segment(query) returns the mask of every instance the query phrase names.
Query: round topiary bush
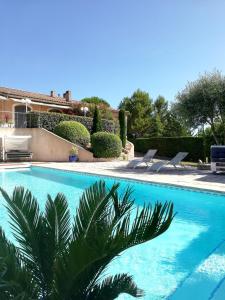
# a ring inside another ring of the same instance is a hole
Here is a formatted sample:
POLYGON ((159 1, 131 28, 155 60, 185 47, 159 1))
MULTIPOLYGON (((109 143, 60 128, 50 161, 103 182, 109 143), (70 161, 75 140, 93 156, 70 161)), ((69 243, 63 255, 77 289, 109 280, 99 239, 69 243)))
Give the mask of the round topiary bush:
POLYGON ((100 158, 104 158, 119 157, 121 153, 122 149, 122 143, 120 139, 117 135, 111 133, 103 132, 96 132, 98 133, 94 133, 91 137, 91 140, 93 152, 95 157, 100 158))
POLYGON ((73 143, 77 143, 82 145, 83 146, 87 146, 90 141, 90 134, 85 126, 78 122, 74 121, 62 121, 55 127, 54 132, 54 133, 67 140, 73 143))

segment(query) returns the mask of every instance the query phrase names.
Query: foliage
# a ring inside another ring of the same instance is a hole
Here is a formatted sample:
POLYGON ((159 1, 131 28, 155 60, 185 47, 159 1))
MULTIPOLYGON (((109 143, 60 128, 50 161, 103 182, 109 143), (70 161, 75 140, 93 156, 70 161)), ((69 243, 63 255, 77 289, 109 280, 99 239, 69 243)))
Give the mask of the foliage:
POLYGON ((120 131, 120 138, 122 142, 122 147, 125 148, 126 144, 127 129, 126 120, 126 113, 124 109, 120 109, 119 114, 120 131))
POLYGON ((176 108, 183 117, 191 127, 196 128, 200 126, 208 125, 211 127, 212 133, 216 143, 218 144, 219 140, 216 134, 215 123, 220 122, 222 125, 222 129, 224 137, 223 139, 225 143, 225 78, 220 72, 216 71, 212 73, 206 73, 197 80, 193 82, 188 83, 184 90, 178 94, 177 99, 176 108))
POLYGON ((190 132, 189 131, 183 122, 181 118, 174 113, 173 112, 171 109, 166 115, 164 119, 164 123, 163 136, 166 137, 173 137, 186 136, 190 136, 190 132))
POLYGON ((31 192, 20 187, 15 188, 11 197, 1 188, 1 192, 5 200, 11 221, 11 225, 16 242, 16 246, 6 238, 2 228, 0 232, 0 298, 4 300, 16 299, 37 300, 59 299, 64 300, 74 299, 79 300, 101 300, 105 299, 109 300, 117 298, 121 293, 126 293, 135 297, 143 296, 143 291, 138 288, 129 274, 106 275, 106 270, 109 263, 130 247, 149 241, 157 237, 167 230, 173 220, 173 205, 169 203, 156 203, 153 207, 145 206, 137 210, 134 218, 130 216, 134 211, 134 202, 131 198, 131 192, 129 188, 122 194, 118 192, 119 184, 115 184, 108 190, 104 182, 99 182, 87 189, 80 198, 80 203, 77 209, 75 218, 72 224, 67 201, 64 195, 59 192, 54 199, 48 194, 44 213, 40 212, 38 201, 31 192))
MULTIPOLYGON (((103 104, 99 104, 97 105, 98 107, 100 112, 103 119, 109 120, 113 120, 114 118, 111 108, 103 104)), ((79 104, 75 103, 73 104, 72 105, 73 109, 72 107, 73 114, 80 116, 84 116, 84 114, 80 108, 84 106, 84 102, 83 104, 81 103, 79 104)), ((86 116, 93 118, 96 104, 88 103, 86 103, 85 106, 87 106, 89 109, 87 113, 86 112, 86 116)))
POLYGON ((156 100, 154 101, 153 106, 153 111, 151 119, 151 123, 149 131, 149 136, 152 137, 161 137, 159 136, 168 137, 173 137, 184 136, 189 135, 189 133, 181 118, 178 117, 174 111, 174 110, 173 106, 169 108, 168 103, 163 96, 158 96, 156 100))
POLYGON ((121 102, 119 106, 119 108, 129 112, 128 119, 128 135, 131 136, 137 137, 142 136, 147 132, 150 126, 150 118, 152 110, 152 101, 148 93, 140 90, 138 89, 139 90, 135 91, 131 97, 125 97, 121 102))
POLYGON ((98 108, 96 104, 93 118, 92 133, 93 135, 94 133, 102 131, 102 122, 100 113, 98 108))
POLYGON ((70 151, 70 155, 78 155, 78 148, 75 146, 73 146, 70 151))
POLYGON ((149 130, 149 136, 152 137, 159 137, 163 135, 164 128, 159 114, 158 113, 154 115, 151 119, 151 124, 149 130))
POLYGON ((94 104, 95 106, 97 105, 101 105, 106 107, 110 107, 110 104, 105 100, 96 96, 92 96, 94 97, 87 97, 82 99, 81 102, 87 103, 90 104, 94 104))
MULTIPOLYGON (((207 126, 209 127, 204 128, 206 129, 201 128, 198 133, 198 136, 203 138, 204 139, 206 155, 209 159, 210 157, 210 147, 215 144, 215 142, 212 131, 211 127, 207 126)), ((224 126, 220 123, 215 123, 214 129, 219 143, 220 144, 222 145, 224 140, 223 127, 224 126)))
POLYGON ((74 121, 62 121, 55 127, 54 132, 56 134, 65 139, 66 139, 71 142, 76 144, 77 143, 83 146, 87 146, 89 144, 90 140, 90 134, 86 128, 85 126, 78 122, 74 121))
POLYGON ((99 132, 94 134, 91 137, 91 141, 93 152, 95 157, 102 158, 108 158, 119 157, 122 151, 122 143, 118 135, 104 132, 99 132))
POLYGON ((153 108, 155 112, 159 117, 161 121, 162 122, 163 122, 168 112, 168 103, 163 96, 159 95, 156 99, 153 104, 153 108))
MULTIPOLYGON (((30 128, 44 128, 50 131, 54 131, 55 126, 56 126, 62 121, 76 121, 81 123, 82 124, 91 132, 93 121, 93 119, 89 117, 80 116, 56 113, 44 112, 31 112, 27 113, 27 127, 30 128)), ((114 133, 117 132, 117 123, 111 120, 102 119, 102 124, 104 132, 105 131, 114 133)))
POLYGON ((169 157, 173 157, 179 152, 188 152, 189 154, 186 160, 196 161, 200 160, 205 160, 205 154, 204 139, 201 137, 160 137, 156 138, 152 137, 153 138, 139 138, 134 141, 135 151, 146 153, 150 149, 157 149, 157 155, 162 156, 169 157))
POLYGON ((153 103, 148 94, 148 93, 137 90, 132 96, 131 98, 124 98, 119 107, 124 109, 130 112, 128 119, 128 133, 129 137, 141 137, 146 136, 150 137, 171 136, 178 137, 176 136, 188 135, 189 133, 182 119, 177 117, 175 113, 173 107, 169 107, 168 103, 163 96, 159 95, 153 103))

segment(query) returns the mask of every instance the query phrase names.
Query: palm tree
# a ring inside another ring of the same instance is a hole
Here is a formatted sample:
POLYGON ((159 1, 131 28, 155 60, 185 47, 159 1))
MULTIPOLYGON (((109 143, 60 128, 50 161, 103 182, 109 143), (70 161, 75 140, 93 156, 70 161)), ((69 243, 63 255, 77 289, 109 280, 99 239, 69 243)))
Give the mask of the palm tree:
POLYGON ((136 297, 141 297, 143 293, 132 280, 132 276, 127 274, 105 277, 104 272, 111 261, 128 248, 148 241, 158 236, 168 229, 174 216, 173 211, 173 205, 169 203, 164 204, 156 203, 154 207, 147 206, 136 210, 136 218, 131 221, 131 213, 134 209, 134 202, 131 198, 131 190, 129 186, 123 194, 118 192, 119 184, 115 184, 108 190, 104 182, 100 181, 89 188, 82 194, 73 225, 71 221, 67 201, 64 195, 60 193, 53 199, 48 195, 44 213, 40 211, 38 202, 31 192, 21 187, 16 187, 11 197, 1 188, 1 192, 6 201, 6 205, 11 219, 11 226, 15 240, 15 245, 7 239, 2 229, 0 231, 0 299, 53 300, 65 300, 69 299, 84 300, 106 300, 115 299, 121 293, 126 293, 136 297))

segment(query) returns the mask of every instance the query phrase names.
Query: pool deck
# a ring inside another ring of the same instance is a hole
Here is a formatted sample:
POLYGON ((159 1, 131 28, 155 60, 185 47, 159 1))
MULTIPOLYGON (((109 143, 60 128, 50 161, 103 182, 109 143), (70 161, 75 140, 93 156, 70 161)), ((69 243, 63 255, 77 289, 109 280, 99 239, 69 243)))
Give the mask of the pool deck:
POLYGON ((135 169, 126 168, 128 161, 114 161, 110 162, 95 162, 87 163, 89 162, 65 163, 31 163, 34 165, 42 167, 47 167, 51 168, 95 174, 131 179, 144 181, 156 183, 160 183, 179 186, 190 188, 204 189, 209 190, 221 192, 225 192, 225 174, 214 174, 210 171, 203 170, 199 170, 190 167, 175 169, 171 167, 166 167, 158 173, 147 171, 146 173, 146 168, 142 167, 135 169))

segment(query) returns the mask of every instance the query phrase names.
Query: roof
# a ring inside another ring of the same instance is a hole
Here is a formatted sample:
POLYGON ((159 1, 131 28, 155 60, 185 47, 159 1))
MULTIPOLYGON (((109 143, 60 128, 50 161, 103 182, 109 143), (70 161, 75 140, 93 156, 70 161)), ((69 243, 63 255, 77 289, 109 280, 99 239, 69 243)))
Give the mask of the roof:
POLYGON ((22 99, 20 98, 28 98, 33 101, 41 102, 46 103, 62 104, 67 106, 71 106, 71 104, 75 103, 79 103, 79 101, 71 100, 73 101, 67 101, 65 98, 57 96, 52 96, 44 94, 37 93, 20 90, 11 88, 1 87, 0 88, 0 95, 22 99))

